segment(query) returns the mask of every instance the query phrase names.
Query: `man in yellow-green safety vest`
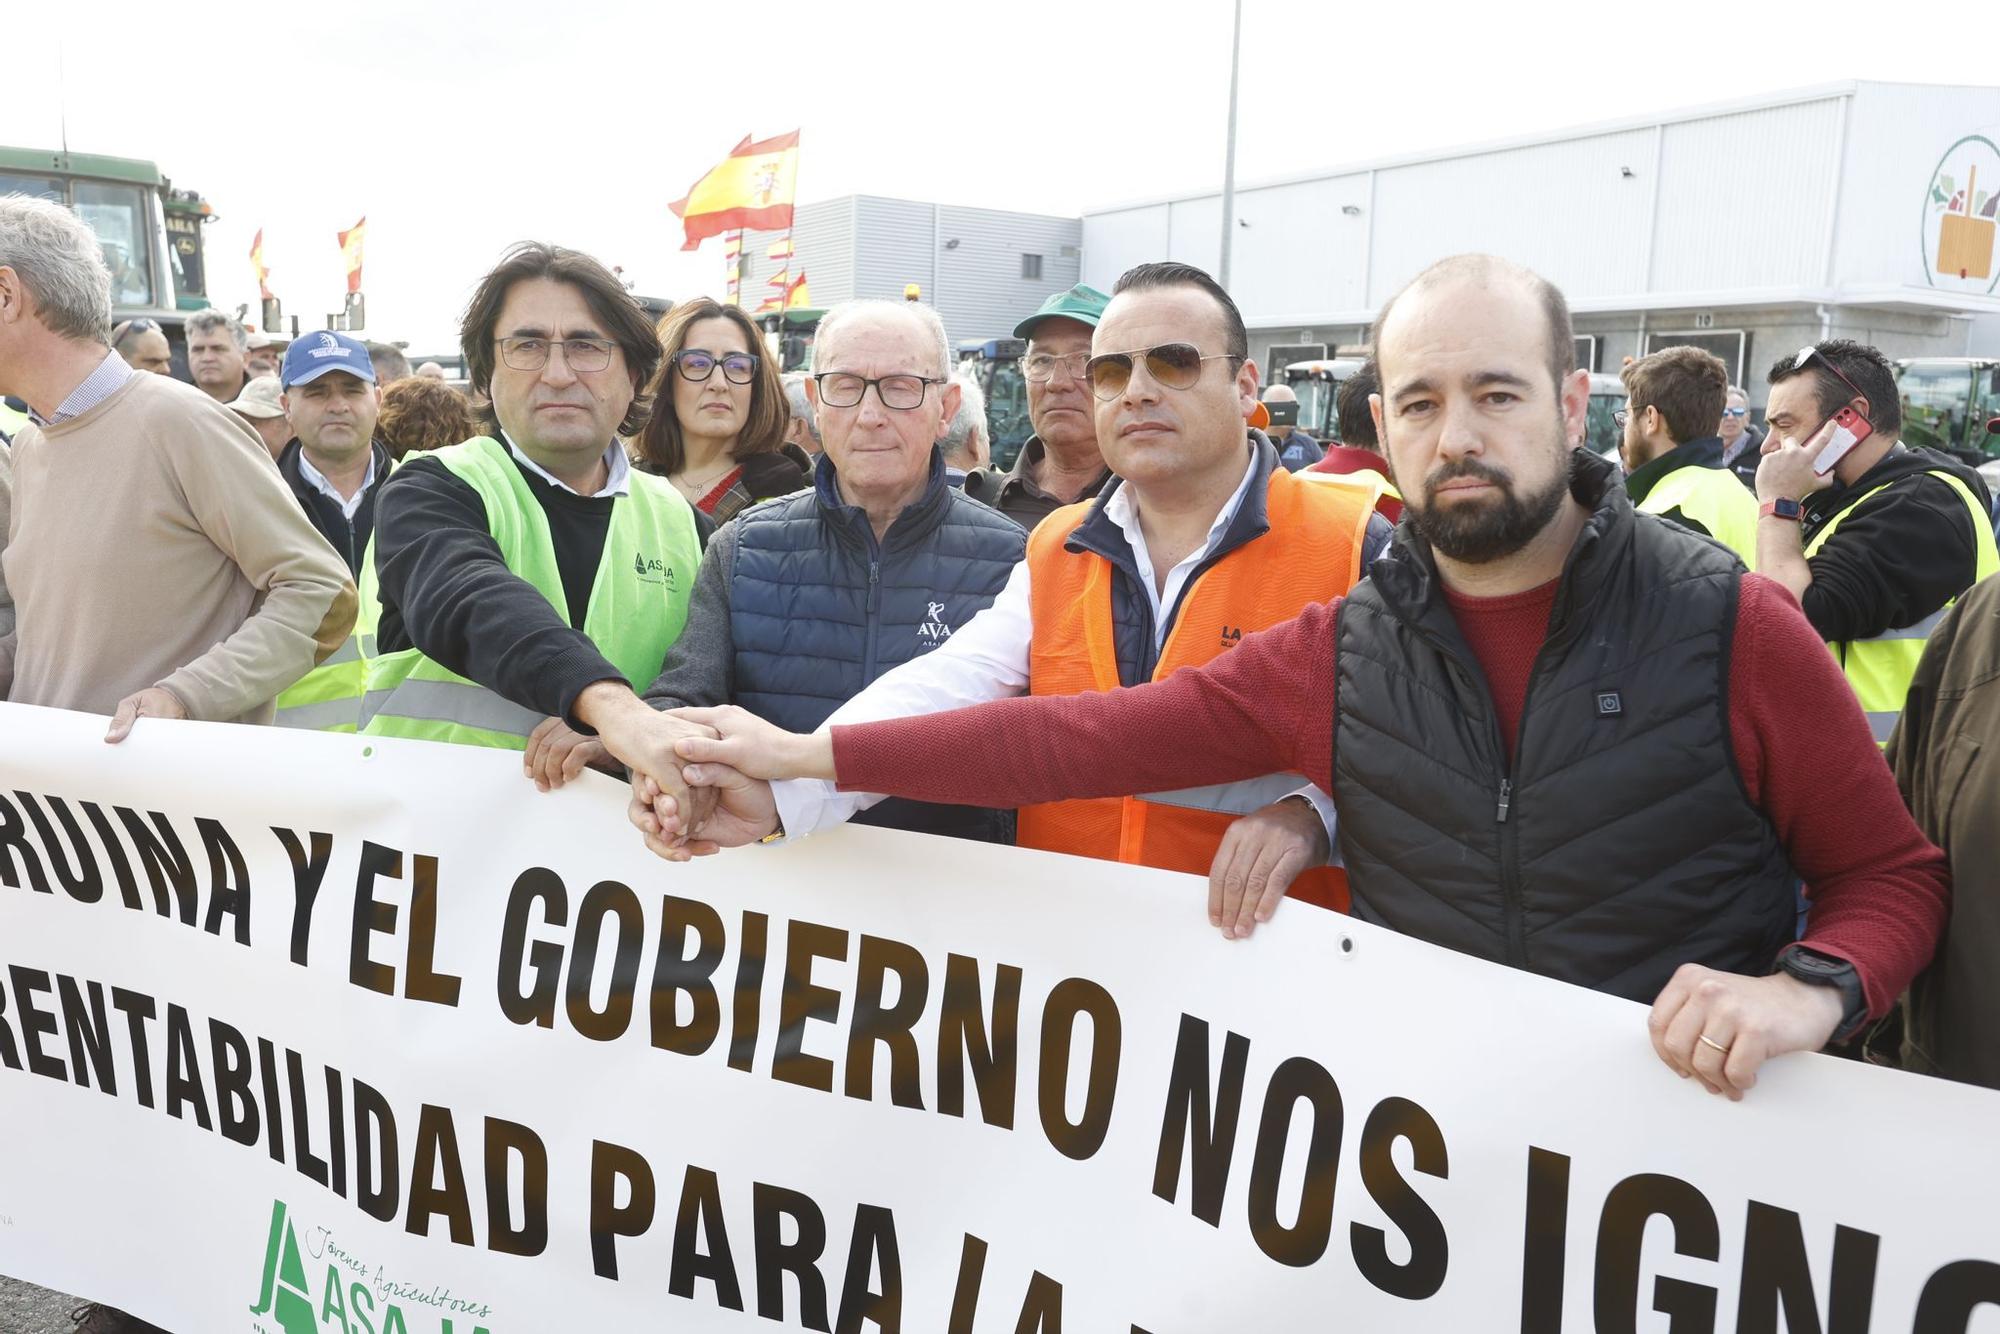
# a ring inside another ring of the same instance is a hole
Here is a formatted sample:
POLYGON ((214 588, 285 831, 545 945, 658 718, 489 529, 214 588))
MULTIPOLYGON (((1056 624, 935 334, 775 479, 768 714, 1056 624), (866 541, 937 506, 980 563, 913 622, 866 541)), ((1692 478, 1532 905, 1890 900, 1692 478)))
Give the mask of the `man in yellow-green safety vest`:
POLYGON ((362 733, 515 749, 551 744, 582 757, 602 752, 683 792, 671 744, 694 729, 645 706, 631 688, 651 682, 683 625, 705 534, 692 508, 665 480, 632 470, 620 440, 645 422, 644 390, 661 363, 661 347, 649 316, 607 269, 586 254, 538 242, 514 247, 478 287, 463 322, 462 344, 471 385, 491 403, 482 437, 404 461, 381 490, 362 592, 375 635, 360 712, 362 733))
POLYGON ((1754 570, 1757 503, 1723 463, 1724 444, 1716 432, 1728 392, 1728 369, 1717 356, 1689 345, 1664 348, 1625 366, 1621 374, 1629 395, 1626 409, 1618 414, 1623 433, 1619 448, 1626 469, 1628 494, 1638 512, 1656 515, 1725 545, 1754 570))
POLYGON ((1893 731, 1926 640, 1943 611, 1972 584, 1999 571, 1988 490, 1976 471, 1943 452, 1901 444, 1902 413, 1892 367, 1878 349, 1846 340, 1830 340, 1785 357, 1771 369, 1767 418, 1772 431, 1757 473, 1759 571, 1782 583, 1799 599, 1808 619, 1839 660, 1880 743, 1893 731))

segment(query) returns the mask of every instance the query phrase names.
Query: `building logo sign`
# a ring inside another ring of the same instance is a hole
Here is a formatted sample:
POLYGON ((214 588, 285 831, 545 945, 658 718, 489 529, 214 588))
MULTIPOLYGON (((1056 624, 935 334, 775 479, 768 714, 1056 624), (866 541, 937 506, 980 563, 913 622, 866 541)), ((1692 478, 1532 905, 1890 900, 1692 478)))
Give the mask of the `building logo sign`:
POLYGON ((2000 231, 2000 147, 1983 136, 1971 135, 1951 145, 1934 170, 1923 204, 1922 241, 1926 281, 1934 288, 1985 294, 2000 288, 2000 255, 1996 255, 1996 231, 2000 231))

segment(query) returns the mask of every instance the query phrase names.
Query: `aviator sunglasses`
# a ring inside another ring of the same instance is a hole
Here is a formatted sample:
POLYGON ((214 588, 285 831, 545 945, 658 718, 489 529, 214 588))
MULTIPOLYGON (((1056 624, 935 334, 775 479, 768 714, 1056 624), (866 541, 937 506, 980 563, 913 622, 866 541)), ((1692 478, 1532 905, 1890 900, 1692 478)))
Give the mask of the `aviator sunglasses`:
POLYGON ((1201 376, 1203 363, 1210 360, 1227 360, 1238 364, 1244 359, 1233 354, 1203 355, 1196 345, 1176 342, 1127 353, 1109 353, 1091 357, 1085 364, 1085 374, 1096 397, 1108 401, 1122 394, 1129 384, 1136 359, 1143 359, 1148 374, 1159 384, 1169 389, 1184 390, 1193 386, 1201 376))

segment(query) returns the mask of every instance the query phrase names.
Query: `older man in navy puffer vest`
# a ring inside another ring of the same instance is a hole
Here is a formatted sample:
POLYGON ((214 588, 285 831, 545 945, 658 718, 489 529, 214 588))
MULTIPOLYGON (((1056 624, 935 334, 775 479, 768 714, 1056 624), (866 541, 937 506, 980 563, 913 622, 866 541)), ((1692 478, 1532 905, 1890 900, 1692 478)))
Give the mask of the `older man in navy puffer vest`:
MULTIPOLYGON (((1011 520, 948 487, 936 442, 958 407, 959 389, 950 383, 949 344, 936 312, 913 302, 855 301, 832 309, 819 326, 809 390, 824 446, 811 491, 754 505, 716 532, 699 571, 686 627, 644 698, 657 709, 735 703, 788 730, 809 732, 878 677, 941 643, 993 600, 1024 553, 1025 532, 1011 520)), ((891 800, 859 817, 861 823, 992 841, 1012 841, 1012 812, 891 800)))

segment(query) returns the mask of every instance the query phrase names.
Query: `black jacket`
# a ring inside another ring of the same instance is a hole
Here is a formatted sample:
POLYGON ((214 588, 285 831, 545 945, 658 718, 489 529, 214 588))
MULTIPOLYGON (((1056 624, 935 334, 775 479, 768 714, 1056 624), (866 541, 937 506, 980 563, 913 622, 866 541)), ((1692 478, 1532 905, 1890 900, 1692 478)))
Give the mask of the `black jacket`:
MULTIPOLYGON (((581 630, 609 528, 613 498, 583 498, 555 486, 514 460, 525 484, 545 513, 570 615, 565 618, 532 585, 509 570, 494 539, 478 492, 434 458, 416 454, 405 461, 382 489, 377 509, 375 543, 381 611, 377 632, 378 652, 387 653, 415 646, 434 661, 524 707, 566 719, 577 695, 596 681, 624 678, 581 630)), ((696 510, 696 529, 704 545, 714 526, 696 510)))
POLYGON ((1991 495, 1978 473, 1950 456, 1931 449, 1896 448, 1851 485, 1836 485, 1804 499, 1800 538, 1807 546, 1832 517, 1844 514, 1835 533, 1808 561, 1813 580, 1801 602, 1813 629, 1829 642, 1855 641, 1914 624, 1936 612, 1975 582, 1977 551, 1975 517, 1961 495, 1933 473, 1949 472, 1968 485, 1984 516, 1992 512, 1991 495))
POLYGON ((1727 682, 1741 564, 1723 549, 1653 516, 1636 514, 1610 462, 1580 450, 1573 455, 1571 496, 1593 510, 1563 570, 1545 641, 1534 666, 1510 764, 1488 684, 1445 599, 1431 552, 1408 524, 1338 611, 1334 795, 1354 915, 1465 953, 1648 1003, 1683 962, 1760 975, 1794 934, 1794 877, 1773 825, 1746 797, 1730 742, 1727 682))
POLYGON ((346 562, 351 574, 358 578, 371 534, 374 530, 377 495, 391 474, 392 458, 380 440, 371 443, 374 475, 366 487, 351 523, 337 502, 306 480, 301 470, 302 444, 296 437, 285 446, 277 461, 280 472, 313 525, 346 562))

